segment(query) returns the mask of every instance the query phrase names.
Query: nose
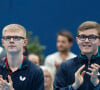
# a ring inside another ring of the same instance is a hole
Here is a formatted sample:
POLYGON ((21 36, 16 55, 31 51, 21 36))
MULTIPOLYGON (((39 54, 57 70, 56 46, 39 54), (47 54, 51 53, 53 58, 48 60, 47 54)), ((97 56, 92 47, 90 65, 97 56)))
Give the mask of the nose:
POLYGON ((14 39, 12 38, 11 37, 10 42, 14 42, 14 39))
POLYGON ((90 39, 86 38, 85 42, 89 42, 89 40, 90 39))

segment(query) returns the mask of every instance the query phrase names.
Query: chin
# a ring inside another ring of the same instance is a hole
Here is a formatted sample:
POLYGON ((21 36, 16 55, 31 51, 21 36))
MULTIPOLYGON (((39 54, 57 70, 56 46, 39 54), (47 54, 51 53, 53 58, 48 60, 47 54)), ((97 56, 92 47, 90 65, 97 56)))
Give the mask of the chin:
POLYGON ((67 51, 64 49, 58 49, 58 51, 63 52, 67 51))
POLYGON ((92 49, 81 49, 82 52, 92 52, 92 49))
POLYGON ((44 87, 47 87, 49 85, 45 84, 44 83, 44 87))
POLYGON ((15 50, 9 50, 8 53, 12 53, 13 54, 19 52, 15 50))
POLYGON ((89 51, 83 51, 84 54, 91 54, 93 52, 89 51))

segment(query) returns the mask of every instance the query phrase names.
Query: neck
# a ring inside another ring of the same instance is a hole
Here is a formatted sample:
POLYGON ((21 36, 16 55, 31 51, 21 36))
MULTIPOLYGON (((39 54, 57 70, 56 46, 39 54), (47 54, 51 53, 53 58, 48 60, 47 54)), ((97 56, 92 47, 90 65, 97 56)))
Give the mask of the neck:
POLYGON ((53 90, 53 88, 51 87, 45 87, 45 90, 53 90))
POLYGON ((16 69, 18 69, 20 64, 22 63, 23 58, 23 54, 20 53, 12 54, 7 53, 7 56, 8 64, 11 70, 16 69))
POLYGON ((70 51, 65 51, 67 52, 59 52, 62 59, 65 60, 66 60, 67 56, 68 58, 69 52, 70 51))
POLYGON ((93 54, 86 54, 86 55, 89 61, 91 59, 92 55, 93 54))
POLYGON ((99 52, 97 51, 94 53, 85 53, 87 54, 83 53, 82 54, 87 56, 88 60, 90 60, 92 56, 97 54, 99 52))

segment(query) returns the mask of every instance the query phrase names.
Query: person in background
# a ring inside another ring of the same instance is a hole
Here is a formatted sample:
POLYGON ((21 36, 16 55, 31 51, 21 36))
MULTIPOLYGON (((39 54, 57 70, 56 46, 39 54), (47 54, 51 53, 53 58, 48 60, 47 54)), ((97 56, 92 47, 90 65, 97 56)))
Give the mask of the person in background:
POLYGON ((39 66, 40 65, 40 61, 39 56, 36 55, 32 53, 28 55, 28 59, 34 63, 39 66))
POLYGON ((44 75, 44 84, 45 90, 53 90, 53 79, 52 72, 48 67, 44 66, 39 66, 42 68, 44 75))
POLYGON ((6 54, 6 53, 5 49, 2 47, 0 47, 0 61, 1 63, 3 59, 4 61, 7 55, 6 54))
POLYGON ((76 55, 70 51, 73 44, 73 38, 71 33, 67 30, 64 29, 62 30, 59 32, 58 31, 57 37, 57 41, 56 46, 57 44, 57 49, 58 51, 54 53, 49 55, 46 57, 44 65, 50 68, 53 72, 53 77, 55 75, 56 71, 62 62, 67 61, 75 57, 76 57, 76 55))
POLYGON ((28 56, 28 50, 26 46, 24 46, 23 49, 23 54, 24 56, 28 56))

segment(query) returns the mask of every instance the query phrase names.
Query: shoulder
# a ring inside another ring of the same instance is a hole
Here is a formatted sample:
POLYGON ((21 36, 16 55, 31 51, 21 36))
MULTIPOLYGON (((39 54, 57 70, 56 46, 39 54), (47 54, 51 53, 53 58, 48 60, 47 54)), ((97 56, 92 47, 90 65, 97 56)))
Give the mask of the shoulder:
POLYGON ((64 69, 68 68, 72 68, 71 67, 76 65, 78 62, 78 56, 75 57, 67 61, 61 62, 63 63, 59 66, 62 68, 66 68, 64 69))
POLYGON ((24 65, 26 65, 28 69, 31 73, 39 73, 37 74, 41 73, 39 74, 43 73, 40 67, 33 63, 31 61, 26 58, 24 62, 23 61, 24 65))
POLYGON ((58 58, 59 54, 58 52, 54 52, 56 53, 49 54, 45 59, 45 61, 51 60, 55 60, 57 56, 58 58))
POLYGON ((70 51, 70 55, 69 56, 73 58, 77 57, 77 55, 71 52, 70 51))
POLYGON ((2 72, 5 68, 5 60, 1 60, 0 63, 0 75, 2 72))
POLYGON ((54 52, 56 53, 49 54, 46 58, 55 58, 53 57, 58 56, 58 52, 54 52))

